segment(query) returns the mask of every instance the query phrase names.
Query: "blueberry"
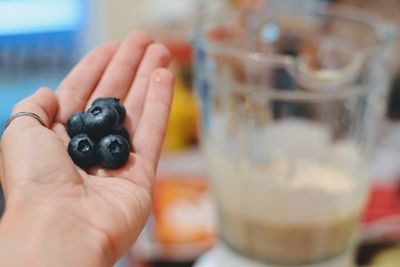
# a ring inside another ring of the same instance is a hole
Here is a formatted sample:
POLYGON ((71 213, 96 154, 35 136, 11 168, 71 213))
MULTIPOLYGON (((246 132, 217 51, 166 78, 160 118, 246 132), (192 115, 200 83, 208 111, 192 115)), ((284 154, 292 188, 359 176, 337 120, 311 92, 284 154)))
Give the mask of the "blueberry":
POLYGON ((88 109, 84 116, 84 123, 88 133, 92 138, 96 139, 96 137, 102 137, 108 134, 117 126, 119 119, 118 113, 114 107, 110 105, 102 103, 104 104, 97 104, 93 106, 88 109))
POLYGON ((113 168, 115 169, 121 167, 128 161, 130 153, 130 149, 129 144, 122 136, 118 135, 111 135, 113 134, 105 136, 98 144, 97 147, 97 157, 101 165, 106 168, 113 168))
POLYGON ((115 129, 112 132, 112 134, 119 135, 123 137, 124 139, 128 141, 129 144, 130 140, 130 136, 127 130, 123 125, 119 124, 120 125, 117 125, 115 129))
POLYGON ((82 168, 89 168, 94 166, 97 164, 96 153, 96 147, 95 143, 91 140, 87 134, 77 134, 71 141, 68 147, 68 152, 70 156, 75 164, 82 168))
POLYGON ((100 97, 102 98, 97 98, 92 104, 92 106, 98 104, 103 103, 111 105, 116 109, 119 115, 119 122, 121 123, 125 120, 126 114, 126 110, 125 108, 118 98, 106 97, 100 97))
POLYGON ((81 112, 76 112, 71 116, 67 122, 67 129, 68 135, 72 138, 76 135, 82 133, 83 133, 86 131, 83 117, 85 113, 81 112))

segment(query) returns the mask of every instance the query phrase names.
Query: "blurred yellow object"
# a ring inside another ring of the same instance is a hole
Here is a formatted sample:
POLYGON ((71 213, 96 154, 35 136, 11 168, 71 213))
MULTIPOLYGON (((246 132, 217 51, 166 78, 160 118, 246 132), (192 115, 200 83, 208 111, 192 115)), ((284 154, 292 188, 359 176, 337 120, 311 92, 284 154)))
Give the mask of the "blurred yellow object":
POLYGON ((372 267, 399 267, 400 265, 400 248, 399 247, 386 250, 378 254, 373 261, 373 263, 369 266, 372 267))
POLYGON ((196 102, 192 90, 186 87, 181 76, 177 74, 174 95, 171 113, 168 127, 164 145, 164 152, 170 152, 183 149, 190 145, 196 138, 197 111, 196 102))

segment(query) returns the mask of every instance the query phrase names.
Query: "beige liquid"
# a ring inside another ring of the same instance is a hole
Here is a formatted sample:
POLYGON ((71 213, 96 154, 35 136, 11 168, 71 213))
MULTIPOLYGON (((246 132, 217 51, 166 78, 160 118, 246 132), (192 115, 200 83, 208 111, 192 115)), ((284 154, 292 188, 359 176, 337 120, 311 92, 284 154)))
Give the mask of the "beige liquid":
POLYGON ((326 223, 317 224, 276 224, 252 220, 222 211, 220 213, 222 239, 231 247, 238 252, 248 257, 258 260, 272 263, 283 264, 304 264, 318 261, 330 258, 339 254, 346 249, 356 227, 358 216, 355 214, 349 217, 339 218, 326 223))
MULTIPOLYGON (((366 177, 362 170, 359 158, 351 145, 339 144, 328 149, 322 149, 321 154, 331 153, 327 162, 320 162, 301 157, 288 160, 284 158, 278 158, 263 162, 257 163, 244 158, 238 160, 226 154, 210 143, 204 147, 209 161, 213 185, 219 207, 221 238, 232 248, 247 257, 269 263, 291 265, 300 265, 320 262, 339 255, 347 249, 356 230, 359 215, 365 199, 366 177)), ((277 144, 287 144, 288 142, 277 142, 277 144)), ((272 143, 267 146, 272 151, 272 143)), ((312 142, 301 142, 307 145, 312 142)), ((282 151, 282 147, 275 151, 282 151)))

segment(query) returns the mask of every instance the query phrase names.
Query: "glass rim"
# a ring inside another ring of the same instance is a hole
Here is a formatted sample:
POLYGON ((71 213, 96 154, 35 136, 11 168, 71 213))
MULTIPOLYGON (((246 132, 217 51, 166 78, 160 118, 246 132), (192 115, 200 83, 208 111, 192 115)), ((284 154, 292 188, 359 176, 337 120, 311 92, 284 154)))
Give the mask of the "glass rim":
MULTIPOLYGON (((309 16, 334 17, 343 20, 352 21, 372 30, 373 34, 377 39, 376 43, 359 50, 355 53, 361 56, 365 56, 371 53, 378 48, 389 43, 393 42, 400 37, 400 27, 383 19, 378 15, 362 9, 343 4, 330 4, 329 8, 322 8, 320 6, 311 11, 302 11, 296 14, 288 11, 278 11, 278 13, 290 15, 293 14, 300 16, 309 16)), ((198 35, 195 39, 195 45, 207 52, 214 55, 219 55, 226 56, 243 61, 249 61, 261 63, 286 66, 293 63, 297 60, 294 56, 275 53, 269 53, 267 54, 249 49, 232 47, 228 44, 220 44, 219 41, 214 41, 206 37, 209 29, 205 29, 204 25, 198 25, 197 32, 198 35)), ((275 17, 278 15, 270 13, 270 11, 248 10, 237 12, 229 10, 227 14, 243 14, 247 12, 256 14, 260 14, 266 17, 275 17)), ((213 18, 206 15, 203 20, 213 18)))

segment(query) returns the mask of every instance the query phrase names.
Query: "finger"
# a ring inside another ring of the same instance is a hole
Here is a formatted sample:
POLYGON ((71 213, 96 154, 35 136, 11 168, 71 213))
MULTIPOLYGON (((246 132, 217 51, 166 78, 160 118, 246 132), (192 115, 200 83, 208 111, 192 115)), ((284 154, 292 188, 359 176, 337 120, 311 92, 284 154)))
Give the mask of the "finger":
MULTIPOLYGON (((12 184, 27 180, 41 183, 52 183, 76 181, 79 177, 72 161, 69 157, 61 141, 52 131, 47 128, 42 126, 36 119, 28 116, 22 116, 14 119, 5 130, 1 142, 1 150, 3 154, 3 165, 5 177, 5 182, 7 190, 11 190, 12 184)), ((13 113, 22 112, 31 112, 36 114, 43 120, 47 127, 51 126, 58 107, 58 102, 57 98, 53 92, 46 88, 39 90, 32 96, 24 100, 15 106, 13 113)))
POLYGON ((6 197, 7 188, 6 187, 4 172, 3 163, 3 158, 1 152, 0 154, 0 179, 2 190, 3 188, 4 197, 6 197))
POLYGON ((129 115, 129 120, 125 123, 127 123, 127 127, 132 135, 135 131, 143 111, 143 108, 146 97, 151 75, 155 70, 160 68, 164 68, 168 66, 171 60, 171 54, 165 46, 161 44, 152 44, 147 50, 136 76, 131 89, 129 92, 125 101, 125 105, 128 111, 129 115))
POLYGON ((174 78, 170 71, 163 69, 158 69, 152 74, 146 98, 142 116, 140 120, 132 143, 136 153, 137 153, 150 161, 155 169, 157 165, 164 138, 172 101, 174 78))
POLYGON ((96 89, 93 93, 89 101, 89 104, 99 97, 112 96, 117 98, 124 99, 131 85, 141 61, 147 48, 153 41, 149 35, 143 32, 134 32, 129 34, 125 40, 120 46, 106 70, 101 80, 96 89))
MULTIPOLYGON (((27 101, 25 100, 17 104, 12 113, 15 114, 21 111, 32 112, 39 116, 46 125, 47 126, 51 125, 58 108, 58 103, 56 98, 54 94, 50 89, 46 88, 41 88, 30 98, 34 101, 27 101)), ((31 117, 26 116, 22 116, 14 119, 9 125, 7 129, 14 127, 17 134, 20 131, 22 127, 27 127, 37 125, 41 125, 39 121, 31 117)), ((3 188, 5 195, 7 191, 7 186, 5 180, 4 166, 3 159, 3 148, 0 155, 0 181, 3 188)), ((6 138, 3 136, 2 141, 6 138)))
POLYGON ((71 139, 68 134, 65 127, 62 123, 56 122, 58 123, 53 124, 52 129, 53 132, 61 139, 64 144, 65 148, 67 148, 71 139))
MULTIPOLYGON (((22 101, 15 106, 12 113, 15 114, 19 112, 31 112, 39 116, 48 128, 52 125, 55 115, 58 109, 58 102, 56 97, 54 93, 48 88, 40 88, 30 97, 22 101)), ((7 128, 6 131, 10 128, 12 128, 14 132, 20 130, 26 127, 40 125, 40 122, 33 118, 29 116, 22 116, 14 119, 7 128)))
POLYGON ((57 120, 65 124, 68 119, 74 112, 83 110, 92 92, 100 80, 104 72, 118 47, 118 43, 106 43, 93 50, 81 60, 63 81, 60 85, 56 93, 60 104, 60 108, 58 113, 57 120))

